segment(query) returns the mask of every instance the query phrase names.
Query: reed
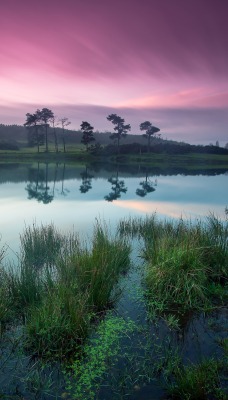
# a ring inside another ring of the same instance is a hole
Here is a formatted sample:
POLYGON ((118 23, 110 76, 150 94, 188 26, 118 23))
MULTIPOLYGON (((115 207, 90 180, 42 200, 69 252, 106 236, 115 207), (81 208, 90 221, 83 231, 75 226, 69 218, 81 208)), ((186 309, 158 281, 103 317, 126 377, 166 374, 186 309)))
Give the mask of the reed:
MULTIPOLYGON (((103 311, 113 303, 119 293, 117 284, 120 274, 126 271, 129 264, 129 258, 130 248, 126 241, 117 237, 113 239, 110 235, 108 229, 97 222, 94 228, 92 243, 80 243, 78 237, 60 238, 62 246, 55 258, 54 266, 47 262, 38 268, 28 263, 28 259, 22 265, 19 275, 11 275, 10 285, 12 296, 17 301, 18 307, 26 310, 26 329, 28 337, 27 344, 35 353, 44 356, 50 356, 64 357, 75 349, 85 338, 96 313, 103 311)), ((35 231, 35 237, 41 237, 35 231)), ((31 260, 35 259, 30 252, 31 260)))
POLYGON ((224 390, 220 384, 220 371, 221 367, 220 363, 216 360, 212 359, 208 359, 198 364, 194 365, 185 366, 181 365, 175 369, 173 376, 172 382, 167 385, 167 389, 172 399, 181 400, 198 400, 217 399, 224 400, 227 398, 224 390))
POLYGON ((205 220, 199 220, 193 221, 184 219, 159 221, 155 213, 150 217, 126 220, 121 222, 119 226, 119 231, 121 235, 126 236, 133 235, 143 238, 144 242, 144 247, 141 253, 142 258, 146 261, 146 275, 145 280, 148 298, 151 305, 161 311, 171 311, 178 308, 183 311, 194 309, 205 309, 210 306, 216 293, 218 293, 222 299, 221 292, 224 291, 228 276, 228 220, 222 221, 211 213, 205 220), (212 282, 216 283, 216 290, 213 290, 212 282))
POLYGON ((36 268, 42 267, 44 265, 51 266, 55 265, 56 259, 60 253, 65 241, 64 236, 55 228, 53 224, 46 225, 45 227, 42 223, 40 227, 33 223, 32 227, 26 226, 24 232, 20 235, 21 247, 21 253, 22 263, 34 266, 36 268))
POLYGON ((70 355, 85 338, 88 332, 91 316, 87 304, 87 294, 83 294, 73 288, 58 284, 54 289, 45 296, 42 302, 39 306, 33 306, 30 310, 26 327, 27 337, 27 347, 37 355, 48 358, 65 358, 70 355))
MULTIPOLYGON (((115 285, 117 284, 120 274, 125 272, 129 266, 130 262, 129 258, 130 248, 128 244, 123 240, 117 237, 115 239, 111 238, 107 228, 102 228, 98 222, 94 229, 91 250, 85 249, 73 254, 69 260, 67 267, 67 273, 74 271, 79 288, 82 293, 87 292, 88 294, 88 302, 93 309, 97 311, 101 311, 109 305, 114 302, 118 294, 118 290, 115 285)), ((61 273, 63 277, 63 269, 66 274, 66 268, 64 263, 61 267, 61 273)))

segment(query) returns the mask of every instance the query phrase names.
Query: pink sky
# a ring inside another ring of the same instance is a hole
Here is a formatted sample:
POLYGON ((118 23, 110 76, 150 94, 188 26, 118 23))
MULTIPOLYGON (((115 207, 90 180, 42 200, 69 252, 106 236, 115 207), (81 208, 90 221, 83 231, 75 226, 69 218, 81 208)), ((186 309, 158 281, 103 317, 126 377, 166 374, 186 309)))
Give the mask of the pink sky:
POLYGON ((0 123, 24 123, 26 112, 34 112, 37 108, 50 107, 59 117, 68 116, 72 122, 71 128, 78 129, 83 119, 93 124, 95 129, 104 130, 112 129, 111 124, 105 119, 108 114, 114 112, 125 118, 126 122, 132 124, 132 133, 138 133, 139 124, 147 119, 160 128, 163 137, 199 143, 214 142, 218 140, 222 143, 228 142, 228 26, 227 22, 228 8, 228 0, 63 0, 0 0, 0 123))

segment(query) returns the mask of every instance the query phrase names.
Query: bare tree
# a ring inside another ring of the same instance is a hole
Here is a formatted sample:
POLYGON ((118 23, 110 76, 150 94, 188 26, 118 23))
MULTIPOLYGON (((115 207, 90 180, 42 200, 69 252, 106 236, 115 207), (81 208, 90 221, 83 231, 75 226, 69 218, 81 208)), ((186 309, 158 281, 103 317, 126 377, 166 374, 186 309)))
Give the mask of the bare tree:
POLYGON ((62 131, 62 136, 63 144, 64 154, 66 151, 65 135, 65 130, 66 126, 70 125, 71 123, 67 117, 62 117, 64 118, 60 118, 59 121, 61 123, 62 131))

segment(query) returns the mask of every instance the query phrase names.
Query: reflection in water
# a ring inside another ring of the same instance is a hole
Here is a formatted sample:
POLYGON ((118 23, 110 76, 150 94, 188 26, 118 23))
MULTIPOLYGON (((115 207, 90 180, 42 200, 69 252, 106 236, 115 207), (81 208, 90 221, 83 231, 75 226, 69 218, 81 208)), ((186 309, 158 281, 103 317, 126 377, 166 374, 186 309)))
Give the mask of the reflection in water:
POLYGON ((0 164, 0 199, 2 243, 9 243, 15 253, 19 250, 19 236, 24 228, 24 224, 28 225, 33 223, 35 218, 37 223, 48 224, 53 222, 55 226, 65 232, 71 231, 73 229, 84 234, 90 234, 92 224, 98 216, 113 226, 122 218, 147 215, 156 212, 162 218, 172 217, 177 218, 182 216, 183 218, 205 216, 212 212, 223 218, 228 196, 227 176, 224 170, 202 171, 197 177, 195 171, 190 171, 187 175, 182 171, 174 172, 167 169, 162 171, 154 167, 148 167, 148 171, 142 166, 119 165, 118 171, 114 170, 110 164, 103 165, 99 164, 85 166, 77 164, 50 163, 46 164, 42 162, 34 164, 0 164), (144 196, 135 193, 137 189, 141 189, 144 196), (156 187, 155 177, 158 177, 158 186, 156 187))
POLYGON ((80 189, 79 189, 81 193, 87 193, 92 187, 91 180, 92 182, 93 175, 90 175, 88 172, 88 168, 86 164, 85 170, 80 174, 82 178, 82 184, 80 185, 80 189))
POLYGON ((111 190, 112 190, 108 195, 104 196, 104 199, 110 202, 117 199, 121 197, 121 193, 126 193, 127 191, 127 187, 126 189, 124 180, 120 180, 118 175, 119 173, 117 168, 116 175, 117 176, 113 176, 108 179, 108 182, 110 182, 112 186, 111 185, 111 190))
POLYGON ((69 190, 64 188, 65 174, 66 166, 64 162, 62 173, 62 180, 61 191, 61 195, 65 196, 70 192, 69 190))
MULTIPOLYGON (((46 163, 45 173, 44 176, 40 170, 40 166, 38 161, 38 166, 37 168, 35 182, 34 181, 30 181, 25 188, 28 193, 28 199, 35 199, 39 202, 42 202, 43 204, 47 204, 51 202, 53 200, 54 196, 54 195, 49 193, 50 188, 48 185, 48 163, 46 163)), ((32 170, 31 173, 34 173, 34 170, 32 170)))
POLYGON ((154 182, 149 179, 148 175, 148 171, 146 168, 146 175, 145 180, 140 182, 141 188, 137 188, 136 190, 136 194, 141 197, 145 197, 147 194, 155 191, 155 187, 157 186, 157 180, 156 178, 154 182))

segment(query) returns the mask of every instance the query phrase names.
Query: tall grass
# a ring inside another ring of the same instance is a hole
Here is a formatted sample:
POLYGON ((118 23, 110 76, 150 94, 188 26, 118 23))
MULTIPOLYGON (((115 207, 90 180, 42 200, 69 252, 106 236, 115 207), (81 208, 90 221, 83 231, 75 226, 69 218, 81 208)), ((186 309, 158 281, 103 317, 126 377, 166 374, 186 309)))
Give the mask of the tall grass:
POLYGON ((3 246, 0 250, 0 336, 5 323, 10 319, 11 312, 11 308, 10 299, 7 283, 7 275, 2 264, 6 252, 6 248, 3 246))
POLYGON ((129 264, 129 258, 130 248, 126 241, 116 237, 111 237, 107 227, 97 222, 95 226, 91 243, 82 242, 77 235, 72 234, 65 236, 61 234, 51 225, 38 227, 34 224, 32 228, 27 227, 21 237, 21 262, 17 269, 11 268, 7 273, 6 278, 10 301, 14 316, 22 317, 26 322, 27 346, 35 353, 41 355, 55 355, 62 357, 73 351, 86 336, 92 320, 96 313, 104 310, 111 305, 119 293, 117 284, 120 274, 126 271, 129 264))
POLYGON ((64 280, 68 274, 75 274, 76 280, 81 293, 88 292, 88 303, 98 311, 102 310, 115 300, 118 291, 114 290, 116 284, 118 280, 120 273, 126 272, 130 262, 129 258, 130 248, 128 244, 120 238, 110 239, 110 235, 107 228, 102 228, 98 222, 94 229, 94 231, 91 250, 86 249, 74 253, 69 260, 66 268, 65 264, 60 265, 59 272, 64 280))
POLYGON ((183 310, 198 309, 202 309, 207 307, 212 303, 210 286, 213 281, 222 286, 226 285, 228 276, 228 221, 221 221, 215 215, 211 214, 204 220, 193 221, 189 220, 184 221, 183 219, 166 221, 158 221, 155 213, 151 217, 127 220, 121 222, 119 226, 119 230, 122 235, 136 235, 144 239, 144 247, 142 252, 142 256, 145 260, 147 264, 146 269, 146 277, 145 281, 147 288, 148 297, 154 306, 159 304, 159 308, 165 311, 175 309, 178 307, 183 310))
POLYGON ((28 226, 20 236, 21 246, 21 252, 22 262, 31 266, 38 268, 45 264, 49 266, 53 266, 55 264, 56 258, 60 253, 64 243, 65 239, 63 235, 57 231, 53 224, 45 226, 41 224, 40 227, 33 223, 32 227, 28 226))
POLYGON ((221 387, 220 378, 220 370, 222 366, 219 362, 213 359, 208 359, 198 364, 186 366, 182 365, 178 366, 174 372, 172 381, 167 386, 167 390, 170 395, 172 399, 181 400, 203 400, 212 399, 223 400, 227 399, 227 397, 224 388, 221 387))

